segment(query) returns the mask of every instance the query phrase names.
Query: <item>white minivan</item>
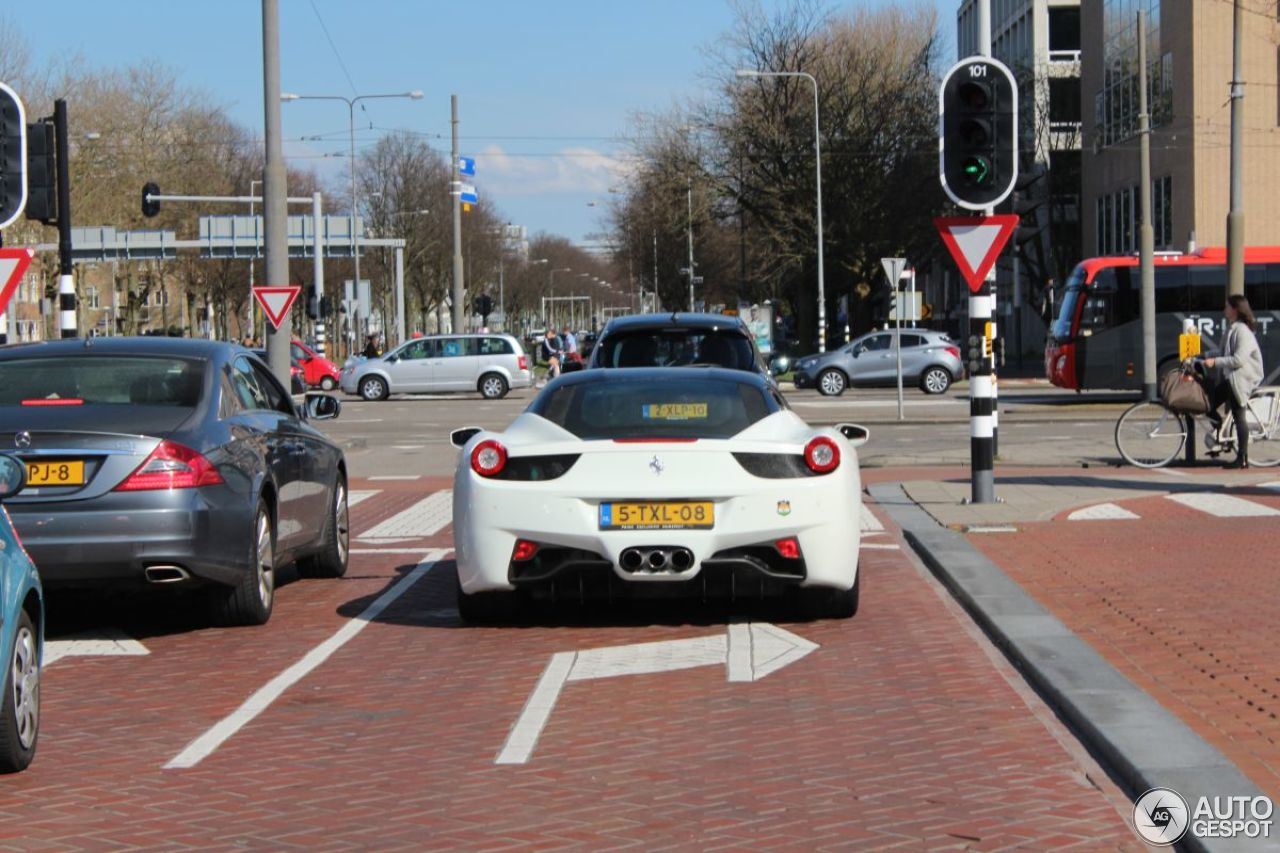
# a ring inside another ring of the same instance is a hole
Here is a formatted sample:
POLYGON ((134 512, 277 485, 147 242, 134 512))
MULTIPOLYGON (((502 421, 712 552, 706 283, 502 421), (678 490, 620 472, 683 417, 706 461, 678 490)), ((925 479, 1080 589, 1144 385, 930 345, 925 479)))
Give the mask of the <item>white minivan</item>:
POLYGON ((349 394, 357 394, 366 400, 382 400, 395 393, 448 392, 478 392, 487 399, 497 399, 506 395, 509 389, 529 387, 531 383, 530 365, 521 345, 513 336, 505 334, 460 334, 427 336, 412 339, 380 357, 351 362, 344 368, 341 379, 342 390, 349 394))

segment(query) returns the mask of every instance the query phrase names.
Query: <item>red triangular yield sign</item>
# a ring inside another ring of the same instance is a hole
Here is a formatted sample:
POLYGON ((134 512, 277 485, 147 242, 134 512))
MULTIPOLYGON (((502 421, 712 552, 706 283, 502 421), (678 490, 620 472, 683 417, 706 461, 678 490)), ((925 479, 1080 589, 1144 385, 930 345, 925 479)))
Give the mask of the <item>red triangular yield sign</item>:
POLYGON ((0 314, 6 312, 9 303, 34 256, 34 250, 27 248, 11 248, 9 249, 0 249, 0 282, 4 282, 0 287, 0 314))
POLYGON ((1019 221, 1019 216, 1012 214, 987 216, 939 217, 934 218, 935 225, 972 292, 977 293, 1019 221))
POLYGON ((278 328, 300 293, 301 287, 293 284, 292 286, 260 286, 252 288, 254 296, 274 328, 278 328))

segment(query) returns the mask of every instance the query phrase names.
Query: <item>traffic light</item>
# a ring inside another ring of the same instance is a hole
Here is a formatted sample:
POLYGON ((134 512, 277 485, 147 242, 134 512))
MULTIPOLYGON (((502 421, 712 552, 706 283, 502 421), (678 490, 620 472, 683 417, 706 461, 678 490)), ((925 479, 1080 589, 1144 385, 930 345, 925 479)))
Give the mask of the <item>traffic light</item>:
POLYGON ((487 294, 480 294, 475 297, 473 301, 473 308, 475 313, 479 315, 486 321, 488 317, 493 311, 493 300, 491 296, 487 294))
POLYGON ((307 311, 308 317, 312 320, 317 320, 320 316, 320 300, 315 296, 313 295, 309 298, 307 311))
POLYGON ((323 296, 321 300, 321 317, 327 317, 332 316, 334 312, 333 307, 333 301, 331 297, 327 296, 323 296))
POLYGON ((998 61, 985 57, 970 57, 958 63, 947 72, 940 90, 940 177, 944 189, 955 204, 977 210, 1000 204, 1012 191, 1018 172, 1017 89, 1009 69, 998 61))
POLYGON ((160 189, 156 183, 152 182, 147 182, 142 189, 141 202, 141 211, 144 216, 150 218, 159 214, 161 207, 160 202, 149 198, 149 196, 160 194, 160 189))
POLYGON ((57 198, 55 128, 53 122, 45 119, 27 125, 27 174, 28 190, 25 212, 27 218, 51 225, 57 224, 57 198))
POLYGON ((26 130, 25 114, 21 101, 12 89, 0 82, 0 228, 6 227, 24 212, 27 191, 26 130))

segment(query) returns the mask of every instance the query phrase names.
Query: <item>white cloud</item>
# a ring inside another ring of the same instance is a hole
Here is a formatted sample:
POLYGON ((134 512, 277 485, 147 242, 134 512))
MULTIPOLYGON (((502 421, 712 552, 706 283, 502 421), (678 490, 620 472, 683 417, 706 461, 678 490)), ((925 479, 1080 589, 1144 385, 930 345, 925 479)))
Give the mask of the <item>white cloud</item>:
POLYGON ((500 203, 502 197, 570 193, 606 193, 609 187, 618 185, 627 170, 626 160, 609 153, 588 147, 565 147, 553 153, 543 154, 509 153, 499 145, 489 145, 476 154, 477 184, 500 203))

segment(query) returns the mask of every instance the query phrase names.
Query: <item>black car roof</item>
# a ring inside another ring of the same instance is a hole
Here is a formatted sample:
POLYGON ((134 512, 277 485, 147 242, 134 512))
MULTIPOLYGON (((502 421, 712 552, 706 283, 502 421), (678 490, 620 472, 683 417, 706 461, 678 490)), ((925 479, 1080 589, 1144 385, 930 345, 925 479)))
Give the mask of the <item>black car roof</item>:
POLYGON ((673 378, 690 379, 704 378, 712 381, 737 383, 751 386, 765 392, 772 391, 772 386, 762 375, 749 371, 716 367, 683 366, 679 367, 639 367, 607 370, 601 369, 577 371, 560 375, 553 383, 558 387, 592 383, 621 383, 650 381, 673 378))
POLYGON ((89 353, 99 353, 121 355, 163 355, 179 357, 213 359, 220 356, 225 358, 235 351, 244 349, 237 344, 221 341, 193 338, 182 338, 159 336, 76 338, 14 344, 0 347, 0 359, 43 357, 89 353))
POLYGON ((614 318, 606 325, 604 332, 608 333, 637 330, 663 328, 698 328, 731 329, 745 331, 745 326, 741 318, 735 316, 709 313, 675 312, 654 313, 633 315, 614 318))

